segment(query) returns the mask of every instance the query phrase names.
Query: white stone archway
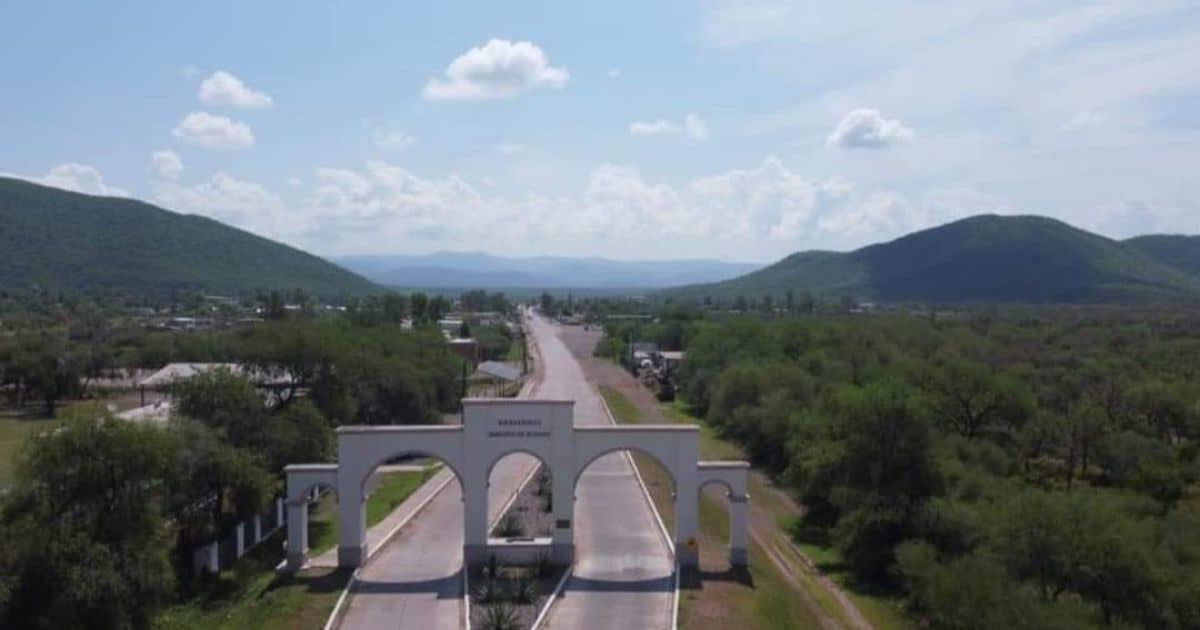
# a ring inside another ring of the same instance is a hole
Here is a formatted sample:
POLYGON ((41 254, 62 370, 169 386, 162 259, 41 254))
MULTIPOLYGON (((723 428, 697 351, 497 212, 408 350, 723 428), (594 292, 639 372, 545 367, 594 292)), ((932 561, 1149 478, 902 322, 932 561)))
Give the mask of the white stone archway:
POLYGON ((342 567, 360 567, 369 557, 365 528, 365 499, 367 482, 375 469, 389 460, 404 455, 427 455, 442 460, 456 475, 462 487, 464 507, 464 562, 480 562, 492 554, 548 553, 557 562, 570 562, 574 556, 573 525, 575 486, 580 474, 592 461, 608 453, 631 449, 649 454, 663 465, 675 482, 675 530, 673 537, 676 560, 683 566, 697 565, 698 494, 703 483, 718 482, 729 488, 731 512, 730 563, 740 566, 746 563, 745 506, 748 465, 744 462, 698 462, 698 427, 691 425, 658 425, 575 427, 572 400, 468 399, 464 401, 463 425, 401 426, 345 426, 338 428, 338 463, 293 465, 286 467, 289 513, 288 566, 294 569, 303 566, 307 545, 306 493, 316 484, 337 489, 340 519, 338 561, 342 567), (553 530, 550 537, 512 548, 505 541, 488 538, 487 485, 492 466, 503 457, 520 451, 539 458, 552 475, 553 530))

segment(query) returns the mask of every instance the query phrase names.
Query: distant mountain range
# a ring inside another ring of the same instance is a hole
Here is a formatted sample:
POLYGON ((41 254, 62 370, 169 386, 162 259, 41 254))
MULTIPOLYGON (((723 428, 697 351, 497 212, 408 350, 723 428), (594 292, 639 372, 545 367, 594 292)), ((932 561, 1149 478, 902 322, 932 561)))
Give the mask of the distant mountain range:
POLYGON ((978 302, 1053 303, 1200 301, 1200 236, 1153 235, 1118 241, 1081 230, 1056 220, 1034 216, 977 216, 846 253, 823 251, 799 252, 769 266, 708 260, 638 261, 558 257, 508 258, 479 253, 444 252, 417 256, 349 256, 334 259, 337 264, 204 217, 180 214, 132 199, 85 195, 14 179, 0 177, 0 289, 109 290, 156 293, 184 290, 245 294, 259 290, 303 289, 330 299, 384 291, 380 285, 403 289, 599 289, 653 291, 657 297, 688 300, 749 298, 805 291, 824 297, 850 296, 862 300, 947 303, 978 302))
POLYGON ((0 178, 0 288, 22 289, 36 286, 52 290, 123 290, 150 293, 190 290, 242 294, 260 290, 290 290, 299 288, 327 298, 373 293, 384 290, 366 279, 315 256, 204 217, 180 214, 132 199, 86 195, 9 178, 0 178))
POLYGON ((691 300, 771 296, 781 298, 790 290, 828 297, 848 296, 863 300, 946 303, 981 302, 1064 303, 1200 301, 1200 237, 1148 236, 1121 242, 1081 230, 1059 221, 1037 216, 986 216, 973 217, 847 253, 812 251, 796 253, 770 266, 726 281, 680 287, 660 292, 660 297, 691 300))
POLYGON ((725 280, 759 268, 759 264, 726 262, 710 260, 619 261, 601 258, 538 257, 514 258, 496 256, 483 253, 440 252, 426 255, 344 256, 332 260, 382 285, 404 288, 442 288, 451 287, 493 289, 516 288, 626 288, 635 289, 668 287, 677 285, 725 280))

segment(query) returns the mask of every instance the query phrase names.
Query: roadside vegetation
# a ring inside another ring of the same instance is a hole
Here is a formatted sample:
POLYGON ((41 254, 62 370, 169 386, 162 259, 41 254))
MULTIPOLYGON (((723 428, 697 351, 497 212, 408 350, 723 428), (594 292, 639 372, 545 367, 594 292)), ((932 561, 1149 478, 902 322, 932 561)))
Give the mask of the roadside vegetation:
MULTIPOLYGON (((238 627, 293 627, 328 610, 323 598, 345 576, 307 572, 295 578, 276 578, 272 571, 283 554, 278 536, 263 543, 220 577, 192 575, 192 550, 228 534, 236 524, 263 512, 282 491, 282 468, 290 463, 330 461, 334 454, 334 429, 341 424, 438 423, 459 405, 463 361, 451 352, 436 324, 452 303, 442 296, 395 294, 353 302, 345 313, 328 315, 310 306, 289 309, 281 295, 263 296, 263 323, 208 331, 160 331, 131 324, 110 300, 54 299, 42 293, 23 303, 0 294, 5 327, 0 336, 0 494, 0 627, 42 628, 238 627), (171 386, 172 417, 163 423, 137 423, 117 418, 106 408, 109 393, 91 386, 118 367, 154 368, 180 361, 238 364, 239 372, 217 368, 171 386)), ((368 521, 379 522, 433 473, 429 471, 388 474, 368 502, 368 521)), ((311 542, 316 551, 337 539, 328 499, 314 506, 311 542)), ((491 350, 503 357, 510 343, 503 331, 491 350)))
MULTIPOLYGON (((817 565, 854 592, 900 601, 915 623, 939 628, 1200 627, 1200 357, 1200 318, 1185 309, 1092 308, 991 309, 853 316, 792 314, 776 307, 763 314, 702 313, 677 310, 657 313, 654 323, 614 320, 598 353, 621 357, 630 336, 687 352, 676 381, 686 408, 723 438, 733 441, 804 506, 804 512, 782 522, 817 565)), ((859 598, 865 615, 874 618, 872 598, 859 598)))

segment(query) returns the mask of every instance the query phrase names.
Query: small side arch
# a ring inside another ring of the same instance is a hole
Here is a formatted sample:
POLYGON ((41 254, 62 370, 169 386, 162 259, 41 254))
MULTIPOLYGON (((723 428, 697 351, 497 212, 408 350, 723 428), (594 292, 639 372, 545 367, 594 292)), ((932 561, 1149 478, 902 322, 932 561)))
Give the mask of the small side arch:
POLYGON ((284 471, 286 475, 286 500, 290 502, 297 502, 305 499, 314 487, 325 487, 338 493, 338 466, 334 464, 309 464, 305 465, 290 465, 285 467, 284 471))

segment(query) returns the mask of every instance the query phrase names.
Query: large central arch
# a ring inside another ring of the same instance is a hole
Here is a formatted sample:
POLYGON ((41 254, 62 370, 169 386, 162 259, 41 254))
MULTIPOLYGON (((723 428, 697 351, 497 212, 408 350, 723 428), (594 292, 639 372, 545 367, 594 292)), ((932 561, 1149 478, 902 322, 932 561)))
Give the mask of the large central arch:
POLYGON ((304 518, 304 491, 318 483, 337 488, 339 499, 339 566, 360 567, 370 557, 365 528, 365 487, 369 477, 380 464, 403 454, 424 454, 443 461, 462 485, 464 508, 464 562, 475 563, 493 554, 501 555, 542 550, 558 562, 568 562, 574 557, 573 519, 576 481, 590 462, 612 452, 632 450, 646 453, 661 463, 675 481, 675 528, 673 538, 676 560, 685 567, 697 563, 698 492, 702 484, 718 481, 730 488, 731 506, 743 505, 743 509, 731 509, 731 563, 745 564, 744 500, 748 465, 743 462, 698 462, 698 427, 693 425, 573 426, 573 401, 561 400, 464 399, 463 425, 405 426, 345 426, 338 428, 338 463, 287 466, 289 518, 299 522, 295 530, 289 522, 288 565, 295 569, 303 565, 307 543, 299 528, 304 518), (489 475, 497 461, 517 451, 537 457, 550 470, 554 525, 550 537, 523 544, 521 550, 511 549, 506 541, 489 538, 487 491, 489 475))

